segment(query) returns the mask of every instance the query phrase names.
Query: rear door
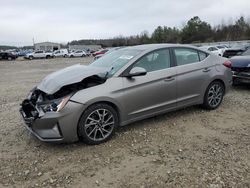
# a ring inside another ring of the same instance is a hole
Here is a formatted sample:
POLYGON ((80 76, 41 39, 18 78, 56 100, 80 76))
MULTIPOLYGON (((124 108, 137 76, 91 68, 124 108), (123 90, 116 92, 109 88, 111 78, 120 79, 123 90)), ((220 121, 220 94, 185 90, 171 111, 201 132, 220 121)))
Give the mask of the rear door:
POLYGON ((195 49, 178 47, 179 48, 173 48, 173 53, 176 65, 177 81, 177 106, 186 106, 197 103, 201 102, 203 99, 205 90, 210 80, 211 75, 213 67, 213 65, 205 60, 208 58, 208 54, 195 49))
POLYGON ((175 108, 176 106, 176 88, 175 67, 172 67, 170 53, 170 49, 162 49, 147 54, 138 60, 128 71, 135 67, 141 67, 147 70, 147 74, 143 76, 133 77, 131 78, 123 77, 124 92, 123 103, 127 116, 127 120, 136 119, 144 116, 151 115, 157 112, 166 111, 164 110, 175 108))

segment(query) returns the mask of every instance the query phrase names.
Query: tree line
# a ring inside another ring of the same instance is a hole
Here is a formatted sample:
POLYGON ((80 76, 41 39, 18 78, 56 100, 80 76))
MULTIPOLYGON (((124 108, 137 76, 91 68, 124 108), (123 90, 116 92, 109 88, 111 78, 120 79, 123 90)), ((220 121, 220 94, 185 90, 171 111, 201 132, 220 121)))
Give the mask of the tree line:
POLYGON ((120 36, 109 39, 87 40, 76 40, 69 43, 69 44, 74 45, 79 45, 83 44, 88 45, 94 44, 101 45, 104 47, 129 46, 134 45, 154 43, 181 43, 186 44, 193 43, 214 42, 225 41, 246 40, 250 40, 250 22, 248 21, 242 16, 234 22, 230 24, 223 24, 223 23, 213 27, 207 22, 203 21, 197 16, 192 18, 180 29, 176 27, 158 26, 151 35, 149 32, 145 31, 138 35, 126 37, 120 36))

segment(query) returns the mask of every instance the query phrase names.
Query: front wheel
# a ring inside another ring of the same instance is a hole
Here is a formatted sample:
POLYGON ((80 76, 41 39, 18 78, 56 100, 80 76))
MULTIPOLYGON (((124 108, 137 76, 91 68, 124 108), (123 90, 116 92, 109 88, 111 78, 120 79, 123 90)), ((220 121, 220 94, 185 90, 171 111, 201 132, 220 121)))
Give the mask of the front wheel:
POLYGON ((80 138, 83 142, 87 144, 94 145, 102 143, 110 139, 114 133, 118 125, 118 115, 116 110, 112 107, 111 106, 104 103, 98 103, 100 104, 95 104, 91 106, 85 111, 80 119, 78 126, 78 134, 80 138))
POLYGON ((209 85, 207 89, 204 97, 204 101, 202 106, 206 109, 211 110, 215 109, 219 107, 223 99, 225 93, 225 89, 223 84, 219 81, 214 81, 209 85))

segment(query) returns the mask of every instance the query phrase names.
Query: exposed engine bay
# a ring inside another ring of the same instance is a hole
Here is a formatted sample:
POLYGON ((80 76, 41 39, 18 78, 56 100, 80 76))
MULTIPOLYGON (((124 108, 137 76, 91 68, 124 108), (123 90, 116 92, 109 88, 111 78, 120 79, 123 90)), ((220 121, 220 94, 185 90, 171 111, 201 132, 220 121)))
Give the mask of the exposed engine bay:
POLYGON ((96 75, 94 75, 84 79, 80 82, 67 85, 61 87, 58 91, 53 94, 48 94, 43 91, 39 90, 36 86, 34 89, 33 88, 27 98, 22 102, 21 107, 23 113, 22 113, 25 118, 31 118, 36 119, 42 116, 43 116, 44 113, 49 112, 55 112, 59 110, 63 102, 65 103, 65 100, 67 100, 66 103, 74 93, 80 90, 96 86, 97 85, 103 84, 106 80, 107 79, 96 75))

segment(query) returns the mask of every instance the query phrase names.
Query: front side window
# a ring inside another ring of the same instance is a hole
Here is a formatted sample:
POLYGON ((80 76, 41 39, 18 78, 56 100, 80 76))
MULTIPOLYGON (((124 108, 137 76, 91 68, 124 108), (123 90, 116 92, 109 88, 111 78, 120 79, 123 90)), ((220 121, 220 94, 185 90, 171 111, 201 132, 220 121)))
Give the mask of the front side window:
POLYGON ((144 68, 147 72, 151 72, 153 71, 165 69, 170 67, 170 54, 169 49, 161 49, 163 50, 158 50, 148 54, 144 56, 132 66, 135 67, 140 67, 144 68))
POLYGON ((176 62, 178 66, 183 65, 189 64, 197 62, 199 62, 199 56, 197 51, 193 49, 185 48, 176 48, 175 50, 174 48, 174 53, 176 58, 176 62))

